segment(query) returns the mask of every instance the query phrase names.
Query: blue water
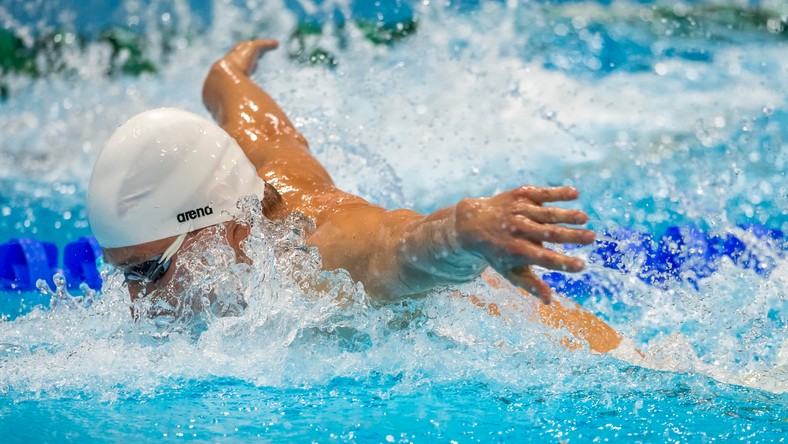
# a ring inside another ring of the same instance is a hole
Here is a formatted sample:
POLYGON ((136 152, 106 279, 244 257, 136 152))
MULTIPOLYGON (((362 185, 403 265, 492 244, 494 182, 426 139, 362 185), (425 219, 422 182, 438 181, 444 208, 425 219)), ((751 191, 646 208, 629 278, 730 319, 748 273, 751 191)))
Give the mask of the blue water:
POLYGON ((270 389, 235 380, 215 379, 186 383, 187 389, 175 388, 154 397, 132 398, 122 403, 109 403, 92 400, 52 400, 20 403, 2 410, 5 422, 42 424, 31 432, 3 428, 4 436, 13 436, 23 440, 123 440, 132 434, 143 439, 180 438, 208 441, 250 439, 293 441, 421 442, 426 441, 512 442, 533 441, 538 442, 566 440, 589 441, 698 442, 717 440, 767 441, 778 440, 784 427, 785 408, 770 408, 780 403, 779 397, 750 390, 721 386, 701 377, 682 377, 666 374, 654 378, 643 375, 642 370, 628 369, 629 376, 667 388, 658 394, 636 388, 623 392, 616 390, 601 399, 594 391, 555 392, 543 389, 516 391, 498 386, 475 382, 436 383, 414 393, 398 393, 395 388, 401 382, 397 379, 372 376, 362 381, 337 379, 319 388, 270 389))
POLYGON ((629 274, 590 263, 589 270, 616 290, 611 294, 569 295, 609 322, 649 356, 645 361, 564 350, 556 341, 564 334, 532 322, 533 302, 475 281, 460 288, 501 305, 505 320, 490 317, 450 289, 392 306, 377 306, 342 272, 322 273, 314 252, 285 248, 301 242, 284 227, 267 226, 253 233, 253 269, 229 265, 226 248, 206 248, 182 265, 201 279, 188 295, 197 298, 203 285, 220 289, 228 304, 243 298, 250 306, 237 316, 210 317, 161 325, 131 320, 129 298, 117 275, 108 277, 101 301, 88 308, 49 307, 47 299, 35 294, 0 293, 0 434, 5 442, 187 438, 202 441, 236 441, 251 437, 269 441, 421 442, 430 441, 641 441, 645 442, 780 441, 788 431, 788 336, 785 243, 768 243, 747 233, 739 225, 757 224, 787 232, 788 57, 785 7, 779 2, 689 2, 678 6, 668 2, 383 2, 379 8, 364 2, 215 2, 12 2, 0 5, 0 24, 31 45, 39 35, 62 33, 58 70, 39 59, 44 76, 3 74, 9 97, 0 103, 0 242, 24 235, 63 245, 89 233, 83 200, 92 162, 103 140, 127 117, 154 106, 180 106, 204 113, 198 94, 206 68, 238 39, 252 36, 280 38, 283 49, 265 58, 256 77, 284 107, 341 187, 391 208, 407 206, 426 213, 467 196, 482 196, 524 184, 577 186, 583 195, 574 206, 588 211, 597 232, 625 227, 659 236, 670 226, 692 225, 714 235, 736 234, 774 268, 767 276, 724 259, 713 274, 695 283, 675 281, 658 288, 635 277, 644 257, 629 257, 629 274), (112 23, 145 35, 146 55, 158 72, 139 76, 107 75, 113 63, 109 45, 91 40, 112 23), (323 24, 322 37, 307 37, 307 45, 330 52, 338 64, 332 69, 300 63, 286 54, 297 44, 288 38, 299 21, 323 24), (390 23, 416 17, 417 32, 389 45, 372 45, 356 20, 390 23))

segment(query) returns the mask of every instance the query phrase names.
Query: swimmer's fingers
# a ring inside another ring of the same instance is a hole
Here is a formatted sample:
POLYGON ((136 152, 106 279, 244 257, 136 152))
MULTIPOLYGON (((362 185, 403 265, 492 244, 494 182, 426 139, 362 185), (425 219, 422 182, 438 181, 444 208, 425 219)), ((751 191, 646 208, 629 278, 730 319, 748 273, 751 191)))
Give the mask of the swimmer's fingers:
POLYGON ((512 191, 519 197, 524 197, 538 204, 549 202, 568 201, 576 200, 579 196, 579 192, 575 188, 567 186, 557 187, 543 187, 523 186, 512 191))
POLYGON ((511 207, 518 205, 517 198, 509 191, 490 198, 484 199, 463 199, 455 208, 455 222, 454 226, 459 246, 486 259, 497 271, 502 272, 514 266, 536 265, 554 270, 575 272, 582 270, 584 264, 581 259, 570 257, 543 247, 541 242, 587 244, 594 241, 593 231, 535 222, 511 207))
POLYGON ((547 225, 538 223, 524 217, 514 220, 511 230, 514 235, 523 238, 536 242, 542 242, 585 245, 593 243, 595 239, 595 232, 584 229, 566 227, 558 225, 547 225))
MULTIPOLYGON (((537 243, 521 239, 516 239, 509 242, 504 254, 500 256, 500 261, 495 261, 507 265, 506 268, 518 266, 534 265, 553 270, 565 272, 578 272, 583 270, 585 264, 583 260, 578 258, 573 257, 548 249, 537 243)), ((501 267, 493 267, 501 271, 501 267)))
POLYGON ((545 304, 550 304, 552 290, 547 284, 534 273, 531 267, 525 266, 511 268, 505 273, 505 277, 514 284, 524 289, 541 300, 545 304))
POLYGON ((256 58, 260 57, 266 53, 277 48, 278 46, 278 41, 274 39, 261 39, 248 42, 254 49, 256 58))
POLYGON ((588 217, 586 213, 580 210, 576 210, 551 207, 544 207, 526 203, 520 206, 516 210, 518 214, 523 215, 537 222, 544 224, 561 224, 559 223, 579 225, 588 222, 588 217))
POLYGON ((516 267, 525 267, 533 265, 556 271, 573 273, 583 271, 585 264, 582 259, 569 256, 546 248, 539 243, 517 238, 509 238, 504 244, 487 244, 477 250, 467 250, 476 252, 487 260, 491 267, 500 273, 504 274, 509 270, 516 267))

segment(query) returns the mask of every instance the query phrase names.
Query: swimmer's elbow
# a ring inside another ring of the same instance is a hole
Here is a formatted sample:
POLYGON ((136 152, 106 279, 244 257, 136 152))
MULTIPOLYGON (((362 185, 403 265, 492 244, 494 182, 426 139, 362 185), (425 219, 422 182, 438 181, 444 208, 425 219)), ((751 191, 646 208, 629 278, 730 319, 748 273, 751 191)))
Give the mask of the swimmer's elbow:
POLYGON ((269 219, 279 219, 284 209, 284 200, 279 192, 273 186, 266 182, 264 196, 262 202, 262 208, 264 216, 269 219))

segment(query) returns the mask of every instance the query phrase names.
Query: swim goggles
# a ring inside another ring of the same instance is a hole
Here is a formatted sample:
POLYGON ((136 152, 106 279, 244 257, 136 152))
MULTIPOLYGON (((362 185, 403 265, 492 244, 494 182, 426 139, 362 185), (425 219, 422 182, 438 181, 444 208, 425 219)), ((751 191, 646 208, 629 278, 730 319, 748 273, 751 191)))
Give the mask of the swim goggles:
POLYGON ((124 274, 126 281, 141 281, 146 284, 155 282, 161 278, 166 272, 171 264, 172 258, 183 244, 185 238, 188 233, 183 233, 161 254, 151 259, 132 266, 124 267, 119 267, 124 274))

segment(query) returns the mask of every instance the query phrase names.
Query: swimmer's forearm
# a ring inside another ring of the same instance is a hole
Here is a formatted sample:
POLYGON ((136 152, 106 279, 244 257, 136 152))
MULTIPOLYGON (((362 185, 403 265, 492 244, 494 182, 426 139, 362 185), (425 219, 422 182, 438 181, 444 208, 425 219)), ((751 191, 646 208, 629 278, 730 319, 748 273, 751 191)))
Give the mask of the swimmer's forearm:
POLYGON ((550 303, 551 288, 530 269, 532 265, 565 272, 576 272, 583 269, 583 261, 549 249, 542 243, 587 244, 594 241, 594 233, 588 230, 567 227, 562 224, 583 224, 588 216, 581 211, 550 207, 542 204, 556 201, 576 199, 577 191, 569 187, 548 188, 520 187, 489 198, 464 199, 455 206, 440 210, 426 217, 408 210, 386 211, 378 207, 354 203, 352 207, 334 206, 333 214, 317 224, 319 228, 312 238, 320 250, 327 268, 345 268, 358 280, 362 281, 372 295, 387 298, 423 293, 437 287, 472 280, 488 265, 511 282, 550 303))
MULTIPOLYGON (((265 52, 274 49, 278 44, 273 40, 257 40, 240 43, 212 66, 206 78, 203 89, 203 99, 206 106, 220 125, 236 140, 261 176, 278 190, 289 204, 301 203, 301 198, 317 189, 322 190, 333 185, 331 178, 319 162, 310 155, 307 142, 272 98, 248 76, 255 70, 257 58, 265 52)), ((290 211, 300 211, 310 216, 314 216, 310 206, 302 206, 295 204, 290 211)))
POLYGON ((256 61, 260 53, 277 47, 274 41, 242 42, 211 67, 203 86, 203 102, 219 124, 242 144, 256 142, 261 138, 274 141, 280 139, 303 139, 297 131, 284 112, 264 90, 250 79, 249 74, 255 69, 256 61))
POLYGON ((424 293, 435 288, 468 281, 479 275, 488 264, 484 259, 457 246, 454 230, 454 207, 442 209, 426 217, 410 210, 387 211, 380 207, 370 205, 357 199, 330 206, 329 214, 317 217, 318 229, 309 237, 308 244, 318 247, 323 259, 323 266, 327 269, 343 268, 350 272, 354 279, 362 282, 370 296, 384 300, 392 300, 424 293))
POLYGON ((243 70, 226 59, 221 59, 212 66, 206 78, 203 89, 203 99, 204 103, 215 119, 223 126, 242 127, 247 126, 249 118, 254 115, 269 113, 278 118, 282 119, 285 124, 292 126, 284 113, 267 93, 250 79, 243 70), (241 114, 247 114, 246 118, 241 114))

